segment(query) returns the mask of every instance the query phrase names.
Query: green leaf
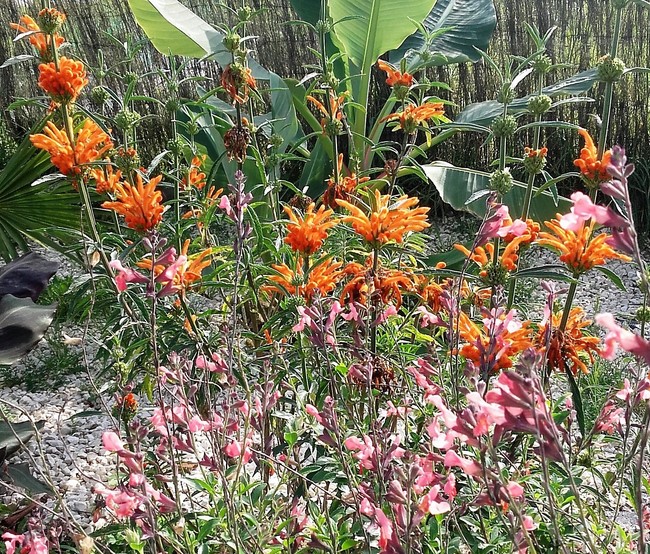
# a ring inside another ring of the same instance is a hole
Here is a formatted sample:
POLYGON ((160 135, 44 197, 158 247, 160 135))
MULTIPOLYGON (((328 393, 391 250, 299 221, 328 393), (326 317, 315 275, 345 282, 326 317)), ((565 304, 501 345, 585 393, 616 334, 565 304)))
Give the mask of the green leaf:
POLYGON ((37 430, 42 430, 44 426, 45 421, 38 421, 33 425, 31 421, 27 421, 15 423, 9 423, 5 421, 0 421, 0 451, 4 452, 4 456, 0 458, 0 465, 12 455, 20 449, 21 443, 25 444, 33 437, 37 430))
MULTIPOLYGON (((466 202, 478 192, 489 188, 489 173, 463 168, 458 168, 444 162, 434 162, 434 163, 422 166, 427 176, 437 189, 442 199, 456 210, 466 211, 482 218, 485 214, 485 199, 481 198, 471 203, 466 202)), ((553 197, 549 192, 545 192, 532 199, 529 215, 534 221, 542 223, 555 217, 557 212, 568 212, 572 204, 568 199, 560 197, 557 207, 554 202, 553 197)), ((509 207, 511 213, 516 214, 522 212, 527 184, 513 180, 514 187, 503 198, 503 203, 509 207)))
POLYGON ((618 275, 608 268, 603 266, 595 266, 595 270, 596 269, 602 273, 620 290, 627 293, 627 290, 622 280, 619 275, 618 275))
POLYGON ((231 61, 230 54, 223 45, 224 35, 176 0, 127 0, 137 22, 158 51, 165 55, 175 55, 199 58, 212 54, 220 65, 226 65, 231 61))
POLYGON ((518 278, 531 278, 553 280, 567 282, 571 283, 575 282, 575 279, 564 273, 557 271, 565 269, 565 266, 551 265, 545 265, 522 269, 516 272, 514 276, 518 278))
MULTIPOLYGON (((596 69, 590 69, 542 89, 542 93, 552 97, 577 95, 587 92, 597 81, 596 69)), ((472 123, 485 126, 489 126, 494 118, 503 113, 503 104, 495 100, 471 104, 460 113, 456 119, 455 123, 472 123)), ((530 95, 525 97, 516 99, 512 103, 508 105, 508 113, 512 114, 521 113, 527 111, 527 105, 530 95)))
POLYGON ((43 290, 47 285, 50 279, 56 272, 59 266, 58 262, 51 261, 35 253, 31 252, 21 257, 12 261, 0 269, 0 297, 10 294, 18 298, 24 298, 29 297, 33 300, 36 301, 43 290))
POLYGON ((400 47, 390 53, 390 61, 397 64, 400 60, 406 56, 409 50, 420 51, 424 50, 431 54, 441 54, 445 57, 438 62, 434 61, 433 65, 440 65, 470 61, 476 61, 481 58, 476 49, 486 50, 491 37, 496 25, 496 11, 492 0, 438 0, 431 11, 422 23, 427 32, 434 33, 443 29, 448 29, 432 40, 431 44, 427 45, 424 37, 419 30, 405 40, 400 47))
POLYGON ((567 365, 566 372, 570 387, 578 424, 583 440, 586 435, 585 426, 585 420, 583 404, 580 390, 576 382, 571 370, 567 365))
POLYGON ((418 22, 422 22, 433 7, 435 0, 329 0, 329 10, 331 18, 338 22, 334 27, 334 33, 352 62, 364 72, 368 71, 381 55, 389 50, 396 48, 410 35, 416 31, 418 22))
POLYGON ((34 477, 31 473, 27 463, 22 463, 18 464, 11 464, 6 467, 3 477, 8 477, 11 482, 16 486, 27 490, 34 494, 48 494, 52 493, 52 489, 46 484, 34 477))

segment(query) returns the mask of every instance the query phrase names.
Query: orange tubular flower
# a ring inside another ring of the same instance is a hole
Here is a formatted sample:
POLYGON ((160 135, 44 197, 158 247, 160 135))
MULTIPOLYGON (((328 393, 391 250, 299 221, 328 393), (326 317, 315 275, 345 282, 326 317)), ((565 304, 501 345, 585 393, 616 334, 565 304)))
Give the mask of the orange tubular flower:
MULTIPOLYGON (((178 269, 174 275, 173 284, 173 289, 181 295, 194 283, 200 280, 204 269, 210 266, 211 262, 209 258, 213 249, 207 249, 195 255, 188 256, 188 252, 190 244, 190 239, 186 239, 181 250, 179 257, 184 257, 185 261, 178 269)), ((151 259, 144 259, 136 264, 140 268, 151 271, 151 259)), ((168 266, 160 264, 154 266, 154 274, 157 278, 168 266)))
POLYGON ((85 164, 90 164, 103 158, 108 151, 114 147, 110 137, 91 119, 86 119, 75 140, 74 149, 71 145, 67 133, 62 129, 58 129, 54 123, 48 122, 42 134, 31 135, 30 140, 35 147, 46 151, 50 154, 52 164, 58 168, 61 173, 74 179, 81 173, 85 164))
MULTIPOLYGON (((223 190, 222 188, 217 189, 213 186, 211 186, 202 202, 202 208, 199 209, 193 208, 183 214, 182 218, 186 219, 193 218, 200 219, 204 216, 205 212, 218 203, 223 190)), ((197 225, 200 231, 203 227, 203 223, 199 221, 197 225)))
POLYGON ((339 134, 342 130, 342 124, 343 114, 342 107, 347 97, 347 93, 343 93, 337 97, 332 94, 329 95, 329 111, 323 103, 316 98, 310 95, 306 97, 321 113, 324 116, 321 120, 321 124, 324 134, 339 134))
POLYGON ((101 168, 91 170, 91 175, 95 182, 96 192, 99 194, 112 193, 115 191, 116 185, 122 180, 122 171, 118 169, 115 173, 112 165, 109 164, 101 168))
POLYGON ((183 177, 180 182, 181 190, 185 190, 190 186, 192 186, 199 190, 203 189, 206 183, 206 174, 200 170, 207 156, 204 155, 200 157, 196 156, 192 160, 187 176, 183 177))
POLYGON ((352 198, 352 194, 358 185, 371 179, 367 177, 358 178, 354 172, 347 176, 342 176, 343 166, 343 154, 339 154, 338 163, 338 182, 335 181, 333 176, 328 179, 327 184, 327 189, 323 195, 322 201, 327 206, 333 209, 338 207, 337 200, 342 200, 349 202, 352 198))
POLYGON ((575 375, 579 372, 588 373, 588 369, 582 358, 587 355, 590 361, 594 362, 594 355, 599 352, 600 339, 597 337, 584 335, 583 329, 591 324, 592 320, 585 320, 583 310, 578 307, 573 307, 570 312, 566 327, 563 332, 559 330, 562 317, 562 312, 554 314, 551 319, 551 333, 548 337, 548 323, 540 327, 535 342, 537 348, 547 348, 547 364, 549 371, 554 369, 566 372, 568 368, 575 375))
MULTIPOLYGON (((532 346, 530 322, 526 321, 513 325, 506 325, 495 340, 490 337, 490 330, 488 326, 494 324, 488 319, 486 324, 480 327, 470 319, 468 315, 461 311, 459 315, 459 333, 461 340, 467 343, 461 347, 460 354, 468 360, 472 360, 477 367, 490 368, 493 373, 513 366, 513 357, 532 346)), ((503 313, 499 319, 503 321, 510 315, 503 313)))
POLYGON ((244 104, 248 100, 249 96, 250 90, 256 90, 256 81, 252 76, 250 68, 237 63, 233 63, 228 65, 223 71, 221 79, 221 85, 226 91, 234 103, 244 104))
MULTIPOLYGON (((52 59, 53 55, 51 48, 51 38, 49 34, 44 33, 34 19, 28 15, 23 15, 20 19, 20 23, 10 23, 10 27, 15 30, 20 34, 32 32, 28 37, 30 44, 36 48, 40 57, 44 60, 48 61, 52 59)), ((54 38, 55 45, 58 49, 65 41, 64 37, 55 33, 54 38)))
POLYGON ((400 120, 393 130, 400 129, 409 134, 414 133, 420 125, 426 125, 428 120, 433 119, 445 122, 449 120, 444 116, 444 106, 442 102, 431 102, 418 106, 411 104, 406 105, 403 111, 390 114, 380 121, 389 121, 400 120))
POLYGON ((152 178, 145 187, 140 172, 135 172, 136 187, 127 183, 117 184, 116 189, 117 201, 103 203, 101 207, 113 210, 125 217, 126 226, 138 232, 143 233, 152 229, 161 222, 164 209, 162 205, 162 193, 155 189, 162 179, 162 175, 152 178))
POLYGON ((315 204, 312 202, 307 208, 303 218, 297 217, 292 208, 286 205, 284 209, 291 221, 287 223, 288 234, 284 241, 295 251, 300 253, 305 256, 313 254, 322 246, 323 242, 328 236, 328 230, 338 222, 332 219, 333 211, 321 205, 317 212, 314 214, 315 204))
MULTIPOLYGON (((442 283, 437 282, 436 278, 420 274, 413 275, 413 282, 414 292, 421 298, 422 302, 436 312, 440 311, 441 307, 440 298, 445 289, 442 283)), ((444 268, 444 262, 442 266, 438 269, 444 268)))
POLYGON ((352 224, 355 231, 371 244, 384 244, 390 241, 401 243, 406 233, 412 231, 421 231, 429 226, 427 219, 428 207, 414 207, 419 203, 419 199, 403 195, 390 205, 391 195, 381 195, 379 190, 375 190, 371 199, 375 200, 369 217, 360 208, 342 200, 337 200, 338 205, 349 211, 351 215, 343 217, 342 221, 352 224))
POLYGON ((560 252, 560 260, 565 263, 574 276, 578 276, 596 266, 603 265, 610 259, 616 259, 628 261, 632 258, 616 252, 607 242, 610 237, 606 232, 593 236, 595 221, 591 220, 590 224, 586 224, 577 232, 563 229, 560 225, 559 220, 561 216, 557 213, 557 218, 545 223, 551 232, 541 232, 537 241, 538 245, 547 246, 560 252))
POLYGON ((414 80, 412 75, 407 72, 402 73, 394 68, 389 64, 380 59, 377 63, 379 68, 387 73, 386 83, 392 87, 411 87, 414 80))
POLYGON ((587 130, 583 129, 579 129, 579 133, 585 141, 585 146, 581 149, 579 158, 574 161, 574 165, 579 168, 582 175, 589 185, 594 186, 602 182, 610 179, 606 169, 610 162, 611 158, 611 149, 604 152, 601 160, 598 159, 598 150, 587 130))
POLYGON ((88 82, 83 64, 62 56, 58 63, 58 69, 54 62, 40 64, 39 69, 40 73, 38 83, 40 88, 52 97, 53 101, 63 104, 74 102, 88 82))
POLYGON ((369 255, 365 265, 355 262, 348 263, 342 272, 351 278, 345 286, 340 297, 340 303, 356 302, 366 306, 369 296, 371 299, 378 297, 386 305, 394 300, 397 310, 402 304, 402 292, 413 290, 413 283, 410 275, 398 270, 383 268, 380 263, 373 275, 373 257, 369 255))
POLYGON ((285 264, 274 264, 270 266, 279 274, 268 277, 274 284, 261 287, 265 292, 287 294, 303 297, 309 303, 315 295, 325 296, 333 290, 343 274, 340 270, 342 263, 331 258, 314 266, 309 272, 307 280, 305 281, 302 263, 297 264, 295 272, 285 264))

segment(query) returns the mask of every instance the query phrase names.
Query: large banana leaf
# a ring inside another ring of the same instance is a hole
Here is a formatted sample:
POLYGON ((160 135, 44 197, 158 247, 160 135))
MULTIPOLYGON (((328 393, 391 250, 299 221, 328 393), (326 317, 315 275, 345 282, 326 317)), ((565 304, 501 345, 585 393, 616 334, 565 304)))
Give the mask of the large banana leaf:
POLYGON ((38 343, 52 322, 56 306, 44 306, 35 304, 30 298, 17 298, 11 295, 5 295, 0 301, 0 365, 10 365, 22 357, 38 343))
POLYGON ((19 298, 30 298, 35 302, 45 287, 46 287, 50 279, 56 272, 59 266, 58 262, 47 259, 35 253, 31 252, 19 258, 12 261, 0 269, 0 298, 5 295, 10 294, 19 298))
MULTIPOLYGON (((28 250, 26 238, 63 250, 67 249, 66 245, 74 240, 72 234, 61 243, 52 239, 48 230, 49 226, 74 230, 78 229, 80 220, 79 197, 69 184, 63 182, 63 176, 41 180, 42 176, 52 169, 48 153, 35 150, 27 136, 0 173, 0 257, 8 261, 16 257, 19 251, 28 250)), ((38 132, 44 124, 43 120, 31 133, 38 132)))
POLYGON ((199 58, 212 54, 220 65, 227 65, 230 61, 230 54, 223 45, 224 35, 176 0, 127 0, 137 22, 142 28, 156 49, 165 55, 175 55, 199 58))
MULTIPOLYGON (((439 54, 443 55, 433 64, 440 65, 480 60, 480 55, 475 48, 485 51, 496 25, 496 11, 492 0, 438 0, 423 22, 424 27, 430 34, 446 29, 444 33, 436 37, 426 49, 431 54, 439 54)), ((426 39, 420 31, 416 31, 403 42, 400 47, 390 53, 390 59, 393 63, 397 63, 406 56, 409 50, 421 51, 425 49, 426 39)))
MULTIPOLYGON (((466 211, 481 218, 485 215, 486 203, 486 196, 480 196, 480 192, 488 190, 490 174, 476 170, 455 167, 443 161, 421 166, 426 175, 436 188, 443 200, 456 210, 466 211)), ((557 213, 567 213, 573 204, 567 199, 560 196, 557 205, 552 194, 546 191, 532 198, 529 215, 534 221, 542 223, 555 217, 557 213)), ((522 213, 526 187, 525 183, 514 181, 514 185, 510 192, 503 197, 503 203, 509 207, 511 214, 518 214, 522 213)))
POLYGON ((397 47, 409 36, 416 31, 418 23, 424 20, 433 7, 435 0, 329 0, 330 17, 336 22, 334 32, 351 61, 364 72, 368 70, 382 54, 397 47))
MULTIPOLYGON (((597 81, 596 69, 589 69, 544 88, 542 92, 553 98, 561 96, 574 96, 588 92, 597 81)), ((468 105, 458 116, 454 122, 459 123, 471 123, 485 126, 489 126, 494 118, 503 113, 503 104, 495 100, 481 102, 468 105)), ((508 112, 513 114, 527 111, 527 105, 530 95, 522 98, 515 99, 508 107, 508 112)))

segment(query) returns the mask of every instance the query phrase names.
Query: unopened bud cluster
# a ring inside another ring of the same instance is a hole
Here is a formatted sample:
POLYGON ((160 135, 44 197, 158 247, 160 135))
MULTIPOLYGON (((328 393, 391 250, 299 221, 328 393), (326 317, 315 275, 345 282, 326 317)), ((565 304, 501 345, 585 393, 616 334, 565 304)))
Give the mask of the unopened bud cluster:
POLYGON ((123 131, 127 131, 131 129, 137 125, 141 118, 140 113, 127 109, 125 109, 118 112, 115 116, 114 121, 117 128, 123 131))
POLYGON ((526 147, 524 152, 523 165, 526 172, 532 175, 537 175, 544 169, 546 162, 547 149, 546 147, 536 150, 526 147))
POLYGON ((621 59, 612 57, 608 54, 600 58, 597 64, 597 76, 599 81, 607 83, 618 81, 622 76, 625 70, 625 64, 621 59))
POLYGON ((492 124, 491 129, 493 133, 496 138, 507 137, 511 137, 515 132, 517 128, 517 122, 514 116, 510 115, 500 116, 494 119, 492 124))
POLYGON ((528 100, 527 107, 530 113, 534 115, 542 115, 548 111, 552 105, 552 101, 551 97, 545 94, 541 94, 539 95, 533 96, 528 100))
POLYGON ((531 66, 533 69, 533 74, 536 76, 542 76, 547 74, 551 69, 553 64, 551 59, 548 55, 543 54, 531 62, 531 66))
POLYGON ((502 170, 500 169, 493 172, 489 179, 489 189, 502 195, 507 194, 511 189, 513 185, 513 179, 511 174, 509 168, 505 168, 502 170))

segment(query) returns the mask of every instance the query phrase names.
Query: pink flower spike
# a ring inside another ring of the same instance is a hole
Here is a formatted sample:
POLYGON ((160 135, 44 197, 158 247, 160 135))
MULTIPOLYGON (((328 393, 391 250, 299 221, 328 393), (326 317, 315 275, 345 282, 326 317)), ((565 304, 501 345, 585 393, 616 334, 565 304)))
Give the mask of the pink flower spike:
POLYGON ((448 450, 445 455, 444 464, 447 467, 460 467, 468 476, 477 476, 481 475, 482 471, 480 464, 475 461, 462 458, 452 450, 448 450))
POLYGON ((109 263, 110 267, 118 272, 115 277, 115 281, 119 292, 125 291, 129 282, 138 283, 146 283, 150 280, 140 273, 129 268, 123 266, 120 260, 114 260, 109 263))
POLYGON ((600 354, 606 359, 613 361, 618 345, 624 350, 638 357, 643 358, 646 363, 650 365, 650 343, 641 337, 617 325, 612 314, 608 313, 596 314, 596 323, 609 331, 604 340, 604 347, 600 354))
POLYGON ((115 432, 111 431, 105 431, 102 436, 102 442, 105 449, 109 452, 121 452, 125 450, 123 441, 119 437, 115 432))
POLYGON ((308 403, 305 407, 305 412, 315 418, 318 423, 323 424, 323 419, 320 413, 316 407, 308 403))

